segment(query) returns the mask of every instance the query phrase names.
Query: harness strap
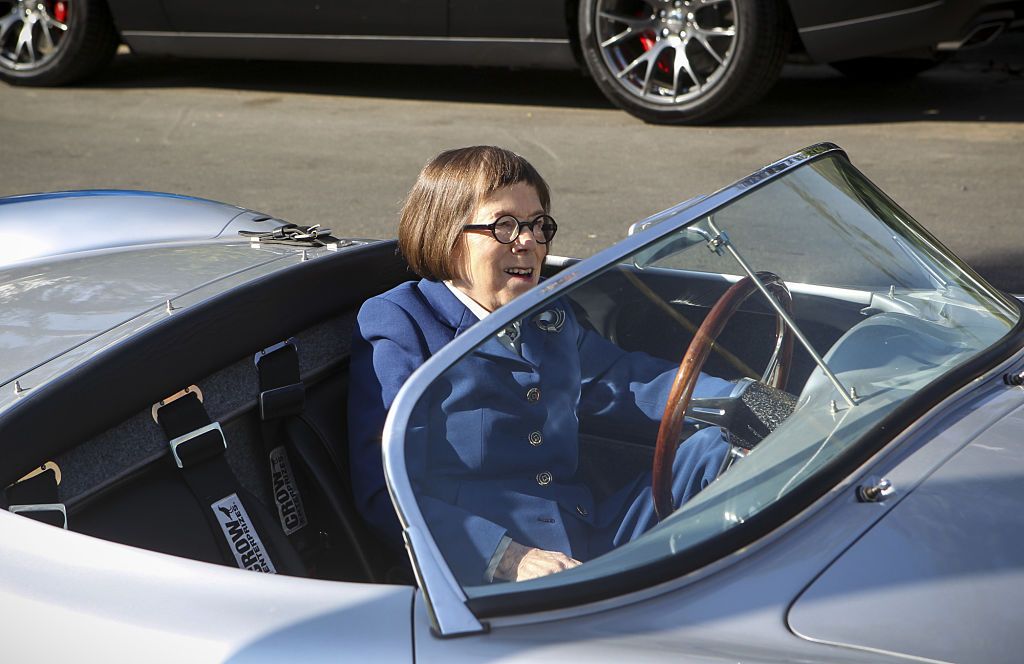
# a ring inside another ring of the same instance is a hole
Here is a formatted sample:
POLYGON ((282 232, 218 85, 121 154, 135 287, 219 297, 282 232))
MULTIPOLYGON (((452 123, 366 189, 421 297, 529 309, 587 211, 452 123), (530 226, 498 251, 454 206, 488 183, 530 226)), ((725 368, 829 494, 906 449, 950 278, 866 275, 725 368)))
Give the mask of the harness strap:
POLYGON ((286 426, 288 419, 302 414, 305 403, 305 391, 300 375, 297 347, 294 338, 258 352, 254 359, 259 379, 259 413, 261 421, 261 431, 270 471, 271 487, 282 531, 305 559, 310 560, 321 544, 317 536, 317 528, 310 525, 310 517, 302 494, 309 495, 307 482, 292 463, 288 452, 295 453, 286 426))
POLYGON ((169 440, 172 455, 187 485, 196 499, 219 546, 226 564, 244 569, 277 574, 279 564, 286 563, 283 552, 274 548, 265 518, 261 518, 262 505, 242 487, 225 459, 226 440, 218 422, 211 422, 196 393, 188 390, 184 395, 160 406, 154 414, 169 440))

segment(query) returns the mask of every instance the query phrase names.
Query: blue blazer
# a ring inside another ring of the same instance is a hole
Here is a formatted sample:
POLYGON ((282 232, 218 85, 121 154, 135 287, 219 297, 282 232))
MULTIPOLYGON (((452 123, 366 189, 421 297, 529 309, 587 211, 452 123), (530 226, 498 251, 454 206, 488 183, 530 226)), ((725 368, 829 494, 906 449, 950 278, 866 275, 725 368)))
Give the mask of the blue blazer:
MULTIPOLYGON (((468 586, 485 582, 484 573, 502 538, 584 559, 603 552, 592 550, 593 533, 622 530, 618 522, 637 511, 638 495, 649 495, 649 479, 640 478, 598 505, 587 486, 576 480, 581 425, 606 437, 643 434, 654 440, 676 369, 674 364, 640 353, 628 353, 579 324, 567 303, 555 303, 545 311, 561 311, 562 326, 542 328, 537 316, 525 319, 521 328, 521 355, 494 337, 459 362, 428 390, 412 415, 406 443, 406 464, 422 510, 433 536, 459 580, 468 586)), ((426 359, 478 320, 442 283, 425 280, 403 284, 363 303, 353 336, 349 402, 349 439, 353 489, 359 511, 384 539, 400 548, 399 526, 383 479, 380 440, 386 413, 403 383, 426 359)), ((719 462, 725 448, 709 453, 688 444, 679 449, 696 450, 696 467, 701 473, 719 462)), ((731 383, 703 375, 697 389, 704 396, 728 394, 731 383)))

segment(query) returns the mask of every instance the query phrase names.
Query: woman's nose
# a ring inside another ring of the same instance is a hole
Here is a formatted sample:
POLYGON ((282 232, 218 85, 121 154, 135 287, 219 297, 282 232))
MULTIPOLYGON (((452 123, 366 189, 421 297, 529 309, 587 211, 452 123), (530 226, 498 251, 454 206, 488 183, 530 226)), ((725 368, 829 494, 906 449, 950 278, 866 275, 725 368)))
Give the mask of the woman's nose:
POLYGON ((530 248, 536 244, 536 237, 535 239, 533 228, 526 226, 522 226, 518 235, 513 245, 517 247, 521 246, 525 248, 530 248))

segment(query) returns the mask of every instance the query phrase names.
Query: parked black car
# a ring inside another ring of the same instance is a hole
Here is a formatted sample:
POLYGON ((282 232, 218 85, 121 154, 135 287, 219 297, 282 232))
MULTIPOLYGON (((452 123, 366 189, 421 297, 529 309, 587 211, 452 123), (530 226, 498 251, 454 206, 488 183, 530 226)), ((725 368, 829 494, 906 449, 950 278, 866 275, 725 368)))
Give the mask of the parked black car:
POLYGON ((812 61, 832 63, 843 73, 891 78, 916 74, 934 64, 942 54, 991 40, 1006 27, 1024 22, 1024 3, 1020 0, 549 0, 393 0, 387 3, 341 0, 258 0, 230 3, 203 0, 0 0, 0 78, 15 84, 54 85, 77 81, 104 67, 121 41, 137 53, 195 57, 567 68, 584 67, 611 102, 646 121, 672 123, 702 123, 720 119, 755 101, 772 87, 788 54, 799 53, 812 61))

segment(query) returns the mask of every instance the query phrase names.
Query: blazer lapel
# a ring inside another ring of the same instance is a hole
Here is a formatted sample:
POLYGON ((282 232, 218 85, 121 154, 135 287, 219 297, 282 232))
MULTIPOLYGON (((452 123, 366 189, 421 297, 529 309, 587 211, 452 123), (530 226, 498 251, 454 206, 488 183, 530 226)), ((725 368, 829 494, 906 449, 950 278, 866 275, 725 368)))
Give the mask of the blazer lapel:
POLYGON ((417 285, 423 297, 431 307, 438 319, 452 329, 456 337, 478 321, 475 315, 441 282, 422 279, 417 285))
MULTIPOLYGON (((480 320, 441 282, 429 281, 424 279, 419 282, 418 288, 441 322, 453 329, 456 337, 480 320)), ((496 338, 492 337, 476 349, 477 354, 493 357, 497 359, 522 363, 525 360, 496 338)))
POLYGON ((525 319, 522 326, 523 338, 522 350, 524 359, 539 368, 544 358, 548 356, 557 335, 562 333, 566 318, 564 310, 560 307, 556 306, 541 311, 525 319))

